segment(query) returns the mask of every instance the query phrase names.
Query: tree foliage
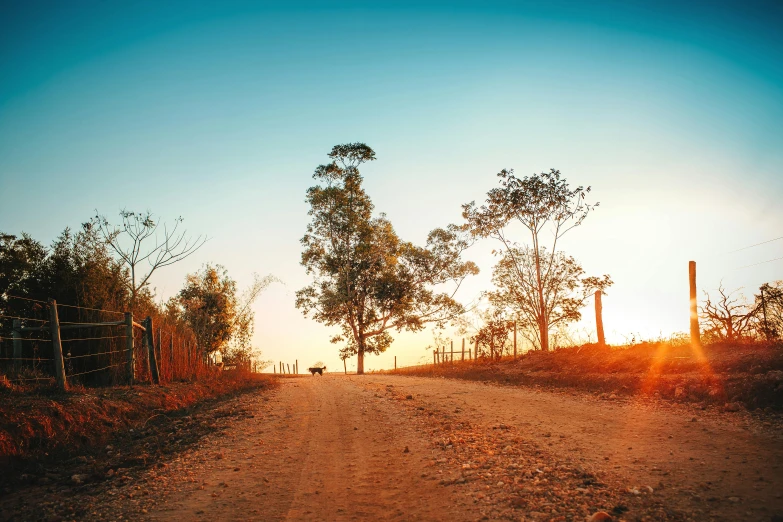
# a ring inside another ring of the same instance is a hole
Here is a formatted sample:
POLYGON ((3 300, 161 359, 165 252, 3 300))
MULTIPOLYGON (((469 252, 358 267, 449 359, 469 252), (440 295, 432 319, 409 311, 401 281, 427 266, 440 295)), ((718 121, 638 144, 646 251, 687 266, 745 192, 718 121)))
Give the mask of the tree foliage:
POLYGON ((779 339, 783 334, 783 281, 776 281, 771 283, 764 283, 760 288, 759 294, 755 295, 755 305, 760 314, 759 320, 760 322, 759 327, 761 335, 768 339, 779 339))
POLYGON ((247 364, 253 356, 252 337, 254 330, 254 314, 251 305, 267 287, 278 279, 271 275, 262 278, 256 275, 250 287, 239 294, 236 282, 229 276, 227 270, 219 264, 215 266, 208 264, 202 270, 187 276, 185 285, 177 296, 176 301, 181 315, 194 331, 199 347, 203 354, 212 354, 219 352, 230 362, 236 364, 247 364))
MULTIPOLYGON (((499 358, 508 353, 513 346, 509 338, 510 333, 513 331, 513 320, 509 320, 499 308, 492 308, 485 311, 483 324, 476 334, 470 338, 470 342, 475 344, 478 350, 485 354, 495 358, 499 358)), ((478 358, 478 351, 476 355, 478 358)))
POLYGON ((466 222, 465 228, 475 237, 494 238, 502 244, 502 249, 495 252, 501 259, 495 271, 496 284, 501 284, 495 300, 505 300, 535 324, 537 344, 545 351, 549 349, 549 331, 558 322, 573 320, 577 316, 572 309, 577 302, 573 294, 581 282, 611 285, 609 276, 580 280, 582 269, 573 259, 560 253, 557 249, 558 240, 574 227, 579 226, 598 203, 588 204, 585 197, 591 188, 579 186, 572 189, 556 169, 522 178, 515 176, 512 170, 503 170, 498 175, 501 184, 487 193, 487 202, 479 207, 473 202, 463 205, 463 216, 466 222), (518 224, 528 231, 531 244, 525 247, 508 237, 511 224, 518 224), (551 233, 551 245, 546 245, 546 232, 551 233))
POLYGON ((306 200, 310 206, 311 221, 302 240, 303 249, 301 263, 314 278, 312 284, 298 291, 296 304, 304 313, 329 326, 340 326, 341 334, 332 338, 332 342, 343 343, 341 358, 358 354, 357 373, 363 373, 363 358, 366 353, 376 354, 385 351, 393 341, 390 330, 419 331, 429 323, 442 323, 462 313, 464 307, 454 299, 454 293, 466 276, 479 272, 474 263, 461 261, 461 254, 469 245, 456 226, 431 231, 423 248, 401 240, 384 214, 373 218, 373 204, 362 186, 363 180, 358 167, 362 164, 375 159, 375 152, 363 143, 335 146, 329 155, 333 162, 318 167, 312 177, 321 184, 308 188, 306 200), (437 292, 445 283, 455 283, 453 293, 437 292))

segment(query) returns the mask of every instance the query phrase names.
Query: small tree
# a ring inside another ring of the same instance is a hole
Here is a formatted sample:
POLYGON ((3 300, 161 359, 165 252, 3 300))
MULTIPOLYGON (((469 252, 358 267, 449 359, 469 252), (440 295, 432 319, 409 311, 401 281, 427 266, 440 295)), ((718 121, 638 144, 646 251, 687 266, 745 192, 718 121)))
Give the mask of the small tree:
POLYGON ((127 283, 131 296, 131 310, 135 306, 139 292, 149 283, 149 279, 156 270, 183 260, 199 249, 207 240, 206 236, 199 236, 194 239, 187 235, 187 230, 179 230, 179 226, 184 220, 180 217, 174 220, 173 225, 161 224, 155 216, 148 211, 144 213, 135 213, 124 209, 120 211, 121 225, 112 225, 105 216, 96 213, 90 224, 95 228, 119 258, 126 264, 130 271, 130 277, 127 283))
POLYGON ((520 249, 519 245, 508 237, 508 226, 513 223, 521 224, 530 233, 531 247, 526 252, 531 253, 533 284, 527 293, 529 299, 534 299, 540 312, 535 317, 538 334, 539 344, 544 351, 549 350, 549 332, 551 325, 548 321, 549 315, 543 312, 552 307, 547 301, 547 282, 551 280, 551 272, 558 268, 557 241, 568 231, 581 224, 586 217, 598 204, 587 204, 584 199, 591 188, 579 186, 572 190, 557 169, 523 178, 516 177, 512 170, 503 170, 498 174, 500 187, 488 191, 486 204, 478 208, 474 202, 463 205, 463 216, 466 221, 466 228, 476 237, 490 237, 499 241, 503 247, 498 253, 504 255, 509 275, 518 279, 517 286, 526 286, 529 281, 524 258, 518 258, 518 254, 525 251, 520 249), (548 229, 551 233, 551 245, 548 250, 544 250, 546 238, 543 233, 548 229))
POLYGON ((497 309, 510 311, 511 315, 518 318, 518 326, 522 334, 535 346, 542 347, 539 325, 546 324, 548 329, 562 327, 581 319, 581 310, 597 289, 603 291, 613 284, 608 274, 601 277, 584 277, 584 271, 578 261, 562 252, 557 252, 553 257, 542 247, 537 257, 529 247, 513 247, 503 254, 493 271, 493 282, 498 290, 489 293, 490 302, 497 309), (548 267, 539 280, 536 268, 536 257, 548 259, 548 267), (543 306, 539 292, 539 288, 543 289, 543 306))
POLYGON ((730 292, 726 291, 721 283, 717 289, 718 297, 714 302, 709 293, 705 292, 705 301, 700 311, 702 319, 706 324, 706 333, 720 340, 732 341, 741 339, 749 334, 753 326, 753 322, 758 314, 759 308, 748 304, 744 296, 740 292, 741 288, 730 292))
POLYGON ((238 294, 236 282, 230 278, 225 268, 221 266, 206 265, 201 271, 187 276, 185 287, 178 293, 177 302, 182 315, 194 332, 200 349, 204 355, 220 352, 229 362, 249 365, 251 359, 261 354, 252 348, 251 339, 254 332, 254 314, 251 306, 260 294, 271 284, 280 280, 271 275, 262 278, 255 274, 253 284, 241 294, 238 294))
POLYGON ((304 247, 301 263, 315 279, 314 283, 298 291, 296 304, 304 313, 329 326, 339 326, 343 332, 330 340, 335 343, 346 342, 341 351, 341 358, 357 354, 357 374, 364 373, 364 354, 384 352, 393 341, 389 329, 419 331, 429 323, 441 324, 461 314, 464 308, 453 297, 463 279, 479 271, 473 263, 460 261, 461 254, 468 244, 459 234, 457 227, 430 231, 426 247, 418 247, 399 238, 385 215, 373 218, 373 204, 362 186, 363 179, 357 167, 375 159, 375 152, 363 143, 334 146, 329 156, 333 161, 316 169, 313 178, 323 184, 308 188, 307 196, 312 220, 302 241, 304 247), (436 292, 434 288, 450 282, 455 283, 453 293, 436 292))
POLYGON ((513 329, 513 321, 511 321, 504 316, 501 310, 495 308, 485 312, 485 323, 469 341, 475 343, 477 347, 484 347, 485 350, 489 350, 491 356, 498 359, 508 352, 509 352, 512 346, 509 336, 513 329))

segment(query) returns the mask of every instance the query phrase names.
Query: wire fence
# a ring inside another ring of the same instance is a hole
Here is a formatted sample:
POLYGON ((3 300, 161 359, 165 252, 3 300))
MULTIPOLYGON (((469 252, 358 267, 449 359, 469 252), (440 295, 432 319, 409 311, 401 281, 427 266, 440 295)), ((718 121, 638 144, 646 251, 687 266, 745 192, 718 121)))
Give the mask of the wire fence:
POLYGON ((150 317, 138 324, 128 313, 94 307, 55 303, 55 314, 49 302, 21 296, 5 296, 33 304, 26 315, 10 313, 0 314, 0 379, 17 384, 57 383, 62 390, 73 384, 84 385, 109 386, 139 382, 166 382, 196 378, 209 369, 206 361, 199 357, 192 334, 182 328, 164 324, 155 329, 150 317))

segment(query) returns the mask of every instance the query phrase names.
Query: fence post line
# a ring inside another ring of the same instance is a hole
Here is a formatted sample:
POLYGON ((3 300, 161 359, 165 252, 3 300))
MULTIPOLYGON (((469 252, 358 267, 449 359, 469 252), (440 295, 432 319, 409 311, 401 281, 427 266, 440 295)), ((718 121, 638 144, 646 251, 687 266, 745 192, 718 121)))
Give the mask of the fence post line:
POLYGON ((396 371, 397 367, 397 357, 395 354, 394 359, 394 368, 396 371))
POLYGON ((150 377, 153 384, 159 384, 160 382, 154 341, 153 326, 153 322, 151 317, 146 317, 146 328, 148 355, 148 365, 150 373, 150 377))
POLYGON ((50 330, 52 341, 55 372, 55 378, 58 388, 62 391, 67 391, 67 386, 60 334, 60 328, 56 302, 54 299, 49 299, 50 313, 50 330))
POLYGON ((298 362, 298 358, 295 362, 295 374, 299 374, 298 362))
POLYGON ((291 374, 290 365, 291 364, 286 363, 287 369, 288 369, 288 373, 289 375, 291 374))
POLYGON ((690 298, 690 331, 691 343, 694 348, 700 346, 700 336, 697 306, 696 268, 696 261, 689 261, 689 276, 690 298))
POLYGON ((13 352, 14 366, 15 370, 18 371, 21 369, 22 348, 21 327, 21 320, 17 319, 14 319, 12 325, 13 352))
POLYGON ((601 347, 605 346, 605 340, 603 323, 602 318, 602 290, 596 290, 595 295, 595 304, 596 326, 597 333, 598 343, 601 347))
POLYGON ((514 359, 518 358, 517 357, 517 322, 518 321, 514 320, 513 325, 513 341, 514 359))
POLYGON ((125 326, 126 346, 127 376, 129 385, 134 385, 135 367, 133 317, 132 312, 125 312, 125 326))

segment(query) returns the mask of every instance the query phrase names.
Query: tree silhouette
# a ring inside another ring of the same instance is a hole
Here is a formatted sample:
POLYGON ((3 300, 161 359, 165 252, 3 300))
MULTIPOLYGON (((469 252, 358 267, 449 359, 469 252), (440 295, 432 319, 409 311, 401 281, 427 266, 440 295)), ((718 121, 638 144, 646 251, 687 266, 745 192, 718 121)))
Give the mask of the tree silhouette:
POLYGON ((463 216, 466 221, 465 227, 476 237, 491 237, 501 242, 503 249, 496 253, 504 255, 508 276, 517 278, 519 286, 524 287, 529 284, 529 274, 525 266, 526 259, 518 255, 523 251, 532 255, 532 286, 528 299, 535 300, 535 322, 538 329, 539 344, 544 352, 549 349, 550 316, 546 311, 552 308, 551 295, 547 293, 547 286, 554 272, 558 271, 557 243, 562 236, 581 223, 598 204, 586 204, 585 197, 590 190, 581 186, 571 189, 558 170, 553 169, 549 171, 522 178, 515 177, 513 170, 503 170, 499 173, 500 187, 492 189, 487 193, 486 203, 479 208, 474 202, 463 205, 463 216), (521 250, 519 244, 509 238, 508 226, 514 223, 521 224, 530 233, 531 245, 530 250, 521 250), (545 230, 551 231, 551 246, 545 251, 545 230))
POLYGON ((91 226, 97 229, 106 243, 127 266, 130 271, 130 277, 127 283, 131 296, 131 310, 135 306, 138 294, 149 282, 150 277, 158 269, 183 260, 199 249, 207 240, 206 236, 198 236, 194 239, 184 230, 179 230, 179 226, 184 220, 180 217, 173 221, 173 225, 161 224, 151 212, 137 213, 122 209, 120 213, 121 225, 112 225, 105 216, 96 213, 91 222, 91 226))
POLYGON ((461 261, 461 254, 469 246, 456 226, 430 231, 425 248, 401 240, 384 214, 373 218, 373 204, 362 186, 363 179, 358 168, 361 164, 375 159, 375 152, 362 142, 335 146, 329 155, 333 162, 316 168, 313 178, 323 184, 311 187, 307 192, 311 221, 301 241, 304 247, 300 262, 315 279, 312 284, 298 291, 296 305, 303 313, 329 326, 339 326, 342 332, 331 339, 333 343, 345 342, 340 358, 357 355, 357 374, 364 372, 364 354, 384 352, 393 341, 389 330, 421 331, 429 322, 441 324, 461 314, 464 309, 453 297, 464 277, 479 272, 474 263, 461 261), (455 289, 450 293, 436 292, 433 287, 452 282, 455 289))

